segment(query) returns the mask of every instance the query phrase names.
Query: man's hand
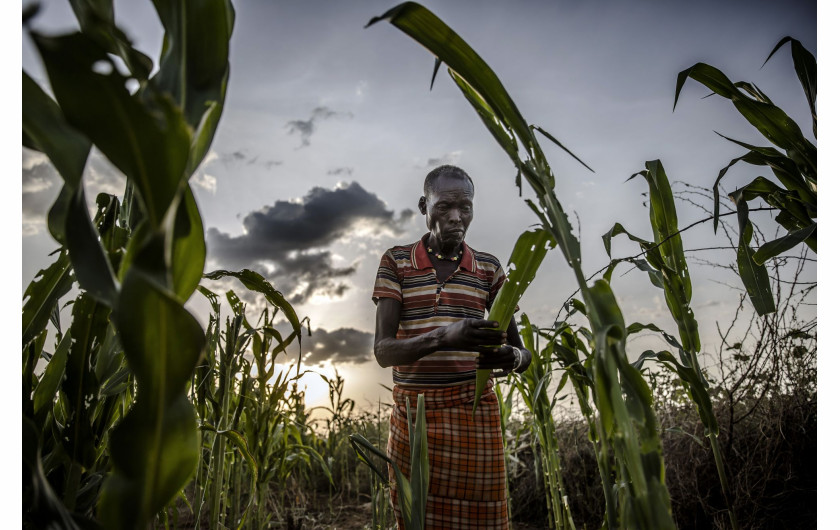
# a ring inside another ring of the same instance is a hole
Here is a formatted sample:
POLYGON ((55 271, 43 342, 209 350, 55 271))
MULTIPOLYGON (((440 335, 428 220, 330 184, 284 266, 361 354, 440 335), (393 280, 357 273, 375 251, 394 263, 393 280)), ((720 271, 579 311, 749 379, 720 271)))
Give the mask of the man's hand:
POLYGON ((477 359, 476 369, 486 369, 499 370, 499 372, 494 372, 494 377, 502 377, 510 373, 514 368, 516 364, 516 356, 514 351, 516 347, 506 344, 496 348, 491 348, 490 351, 480 353, 477 359))
POLYGON ((480 353, 491 353, 501 345, 506 344, 507 340, 507 332, 499 328, 498 322, 481 319, 464 319, 449 325, 444 329, 442 341, 446 347, 463 349, 469 351, 476 351, 480 353))

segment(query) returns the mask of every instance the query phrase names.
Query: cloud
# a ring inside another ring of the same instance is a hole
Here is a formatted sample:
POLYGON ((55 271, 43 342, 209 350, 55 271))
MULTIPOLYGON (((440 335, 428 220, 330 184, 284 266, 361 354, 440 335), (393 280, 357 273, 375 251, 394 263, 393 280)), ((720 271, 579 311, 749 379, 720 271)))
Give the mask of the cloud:
POLYGON ((312 337, 303 332, 302 341, 303 361, 310 365, 323 363, 329 361, 336 363, 363 363, 373 359, 373 349, 374 337, 372 333, 362 331, 352 328, 340 328, 333 331, 329 331, 319 328, 312 331, 312 337))
POLYGON ((344 174, 349 176, 353 174, 354 169, 350 167, 337 167, 339 168, 334 168, 327 171, 327 175, 340 175, 344 174))
POLYGON ((362 80, 358 82, 356 86, 355 93, 358 97, 364 97, 367 91, 368 84, 367 81, 362 80))
POLYGON ((427 168, 432 168, 448 164, 453 165, 457 164, 460 159, 462 151, 459 150, 448 153, 446 153, 438 157, 428 158, 425 165, 418 165, 418 167, 427 168))
POLYGON ((243 220, 244 235, 234 236, 211 227, 206 234, 210 259, 227 268, 253 268, 280 286, 280 290, 294 303, 303 303, 318 293, 340 298, 350 286, 340 280, 356 273, 357 263, 339 266, 334 263, 340 259, 327 247, 345 238, 374 238, 384 235, 396 236, 402 234, 404 224, 414 216, 411 210, 404 210, 398 215, 374 194, 367 191, 355 181, 349 184, 342 183, 332 190, 320 187, 312 188, 303 198, 276 202, 259 210, 248 213, 243 220))
POLYGON ((43 231, 46 225, 46 217, 49 209, 57 197, 62 184, 62 180, 56 171, 43 154, 25 149, 23 153, 22 176, 22 233, 23 237, 35 235, 43 231))
MULTIPOLYGON (((283 164, 283 161, 271 159, 271 160, 260 161, 260 155, 250 155, 247 149, 242 149, 228 153, 224 153, 220 155, 210 152, 216 156, 209 162, 221 163, 227 168, 233 165, 255 165, 258 161, 260 166, 270 169, 274 166, 283 164)), ((204 166, 210 166, 206 157, 204 166)), ((208 158, 211 156, 208 153, 208 158)))
POLYGON ((353 118, 353 114, 349 112, 344 113, 335 111, 324 106, 320 106, 313 109, 309 120, 292 120, 287 122, 286 126, 289 130, 289 134, 300 134, 301 138, 301 144, 299 148, 305 147, 310 145, 310 139, 316 129, 315 123, 321 121, 337 117, 353 118))
MULTIPOLYGON (((63 184, 63 180, 43 153, 24 148, 22 153, 22 233, 24 237, 38 234, 45 230, 47 215, 63 184)), ((125 177, 97 150, 93 149, 89 155, 83 175, 87 201, 93 215, 96 197, 100 192, 122 197, 125 186, 125 177)))

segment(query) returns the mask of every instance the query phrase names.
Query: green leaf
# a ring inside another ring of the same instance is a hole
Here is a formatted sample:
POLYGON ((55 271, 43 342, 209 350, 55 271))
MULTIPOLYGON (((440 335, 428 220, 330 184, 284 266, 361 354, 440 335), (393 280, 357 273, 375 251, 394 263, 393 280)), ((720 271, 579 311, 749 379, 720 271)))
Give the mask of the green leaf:
POLYGON ((23 109, 23 133, 26 145, 47 155, 51 162, 65 182, 58 197, 50 209, 48 216, 48 227, 53 237, 62 244, 65 242, 66 213, 75 190, 79 185, 92 143, 84 136, 66 122, 60 107, 23 71, 22 105, 23 109))
POLYGON ((226 277, 232 277, 237 278, 247 289, 263 294, 268 302, 274 306, 279 308, 292 325, 294 333, 296 333, 300 342, 301 323, 293 307, 285 298, 282 293, 276 290, 263 276, 249 269, 244 269, 237 272, 225 270, 218 270, 207 273, 204 277, 211 280, 216 280, 226 277))
POLYGON ((101 244, 99 235, 93 225, 89 216, 83 186, 79 186, 74 193, 68 207, 65 227, 67 244, 71 260, 76 277, 81 287, 99 301, 109 306, 113 306, 116 298, 118 288, 115 276, 110 263, 101 244))
POLYGON ((114 470, 107 478, 103 486, 98 505, 99 516, 105 528, 139 530, 147 527, 157 513, 173 499, 195 472, 199 454, 199 439, 196 427, 195 411, 185 395, 179 395, 160 410, 158 421, 153 421, 156 417, 149 417, 138 397, 138 402, 111 432, 111 454, 114 470))
MULTIPOLYGON (((424 394, 418 394, 417 401, 416 422, 413 428, 413 442, 411 446, 411 463, 410 478, 412 495, 411 499, 414 519, 419 518, 420 528, 424 527, 424 522, 429 484, 429 461, 424 394)), ((407 397, 407 407, 411 407, 407 397)))
MULTIPOLYGON (((538 269, 549 249, 557 245, 549 232, 542 229, 529 231, 523 232, 517 240, 508 263, 508 272, 506 280, 497 294, 489 314, 488 319, 499 323, 499 329, 507 329, 516 308, 516 305, 535 276, 538 269)), ((477 409, 483 389, 490 377, 492 370, 479 368, 476 372, 476 383, 473 407, 473 415, 477 409)))
POLYGON ((130 95, 125 87, 127 79, 119 72, 106 52, 82 34, 48 37, 33 33, 33 37, 43 60, 57 100, 69 122, 91 139, 105 156, 136 185, 146 212, 153 226, 158 227, 175 196, 185 172, 189 150, 190 134, 182 114, 170 97, 147 89, 142 97, 138 94, 130 95), (96 73, 93 66, 98 64, 107 65, 112 70, 107 74, 96 73), (97 105, 90 105, 90 101, 96 101, 97 105))
MULTIPOLYGON (((655 248, 646 252, 646 257, 662 274, 662 281, 667 305, 672 316, 679 328, 680 335, 685 349, 694 352, 701 352, 701 347, 698 326, 690 306, 692 295, 692 287, 690 275, 685 258, 675 205, 669 181, 663 166, 659 160, 645 162, 646 169, 638 173, 646 179, 649 189, 649 201, 650 223, 654 233, 655 248)), ((655 283, 659 278, 651 277, 651 281, 655 283)))
POLYGON ((22 118, 23 132, 34 143, 30 147, 44 153, 50 160, 64 181, 76 187, 80 181, 92 143, 86 137, 67 123, 57 103, 51 99, 25 71, 22 74, 22 118))
POLYGON ((563 145, 553 136, 546 131, 541 128, 542 127, 531 125, 532 129, 536 130, 542 134, 547 138, 553 143, 565 151, 582 165, 594 173, 594 170, 568 149, 563 145))
POLYGON ((168 265, 171 271, 173 285, 172 289, 179 300, 185 303, 195 290, 202 276, 205 262, 206 249, 202 219, 190 187, 186 185, 178 205, 172 230, 167 232, 169 239, 166 246, 171 249, 168 265))
POLYGON ((678 74, 677 87, 674 108, 681 89, 687 77, 691 77, 720 95, 731 100, 738 111, 764 136, 773 143, 787 152, 789 156, 795 155, 797 164, 802 166, 806 173, 816 176, 816 148, 803 135, 797 124, 781 109, 771 104, 752 99, 742 92, 718 69, 703 63, 698 63, 678 74))
POLYGON ((73 282, 73 274, 69 258, 66 251, 62 251, 54 263, 45 269, 39 271, 24 293, 24 301, 22 315, 22 339, 24 347, 45 328, 53 311, 61 297, 68 293, 73 282))
POLYGON ((736 203, 740 235, 736 258, 739 275, 746 289, 754 308, 759 315, 769 314, 775 311, 775 303, 773 299, 768 273, 765 267, 756 263, 753 258, 755 252, 750 246, 753 232, 753 228, 748 216, 748 208, 743 190, 739 190, 730 195, 736 203))
POLYGON ((70 513, 59 498, 46 477, 42 464, 38 430, 32 420, 24 416, 22 432, 23 483, 24 520, 31 518, 37 528, 60 528, 70 530, 80 530, 70 513))
POLYGON ((230 0, 218 0, 198 2, 170 2, 162 0, 154 0, 155 7, 166 32, 160 59, 160 69, 153 79, 154 84, 161 90, 172 95, 177 105, 182 109, 187 123, 194 131, 191 139, 186 174, 191 175, 201 162, 208 151, 220 119, 225 98, 229 71, 229 44, 234 22, 234 10, 230 0))
POLYGON ((95 41, 105 50, 121 58, 132 75, 140 81, 147 79, 152 69, 153 64, 150 58, 132 47, 131 42, 122 30, 115 25, 112 0, 69 0, 83 33, 84 33, 95 41))
POLYGON ((71 345, 65 368, 65 376, 62 382, 62 389, 67 397, 68 411, 68 419, 63 440, 66 450, 72 461, 88 468, 92 466, 95 460, 96 443, 91 427, 91 416, 97 401, 99 385, 93 368, 95 364, 96 354, 106 334, 110 309, 99 303, 89 293, 82 293, 73 304, 72 323, 68 333, 72 336, 71 345))
POLYGON ((489 106, 482 96, 475 91, 462 77, 449 68, 449 73, 452 79, 461 90, 466 99, 470 103, 494 138, 517 166, 520 164, 517 141, 515 136, 508 126, 499 118, 489 106))
POLYGON ((64 376, 67 359, 71 343, 71 334, 67 333, 62 338, 53 356, 47 365, 35 390, 33 398, 35 414, 37 418, 47 405, 52 405, 61 382, 64 376))
POLYGON ((673 107, 675 109, 680 93, 686 80, 690 77, 701 83, 714 92, 729 99, 737 98, 739 94, 736 87, 721 71, 716 68, 704 63, 697 63, 693 66, 680 72, 677 77, 677 82, 673 107))
POLYGON ((762 66, 787 42, 791 42, 791 53, 796 73, 803 88, 808 102, 812 117, 813 135, 817 137, 817 121, 816 108, 817 86, 817 67, 815 58, 808 50, 804 48, 799 40, 786 36, 779 41, 770 53, 762 66))
POLYGON ((137 382, 137 398, 131 410, 113 431, 110 446, 114 472, 106 481, 99 505, 100 515, 108 528, 144 528, 161 508, 167 505, 193 474, 198 460, 198 439, 195 411, 185 394, 185 388, 205 347, 205 336, 202 327, 174 296, 145 275, 138 267, 131 267, 125 277, 115 313, 115 321, 125 356, 137 382))
POLYGON ((754 253, 753 260, 760 266, 769 259, 778 255, 794 247, 816 233, 817 226, 814 222, 813 224, 795 232, 791 232, 782 237, 764 244, 754 253))
POLYGON ((405 2, 370 20, 366 27, 382 20, 386 20, 418 42, 458 74, 484 98, 487 104, 500 119, 517 134, 521 140, 533 139, 533 135, 527 123, 493 71, 475 51, 456 33, 435 15, 424 7, 414 2, 405 2))

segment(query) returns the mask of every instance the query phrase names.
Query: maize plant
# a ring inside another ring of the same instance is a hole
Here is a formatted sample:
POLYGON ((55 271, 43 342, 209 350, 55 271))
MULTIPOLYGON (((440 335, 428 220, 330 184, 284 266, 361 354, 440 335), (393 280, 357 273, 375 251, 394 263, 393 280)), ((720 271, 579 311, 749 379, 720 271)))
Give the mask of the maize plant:
MULTIPOLYGON (((632 333, 647 329, 661 333, 667 342, 679 351, 679 361, 670 351, 645 351, 634 364, 640 369, 646 359, 656 358, 664 367, 677 375, 697 409, 712 449, 719 478, 733 528, 738 528, 721 451, 718 441, 719 429, 708 390, 709 384, 704 375, 698 358, 701 348, 698 326, 691 306, 692 284, 684 253, 673 196, 668 178, 660 160, 646 162, 646 169, 631 176, 642 175, 648 183, 650 223, 654 233, 654 242, 649 242, 630 234, 618 223, 602 237, 607 253, 611 256, 611 241, 614 236, 623 234, 639 244, 645 255, 645 261, 635 263, 637 267, 647 273, 653 285, 663 289, 667 306, 678 328, 680 341, 653 325, 632 324, 627 331, 632 333)), ((605 276, 609 280, 614 268, 623 260, 612 260, 605 276)))
POLYGON ((573 234, 567 217, 554 191, 555 178, 534 132, 539 132, 564 149, 555 138, 538 127, 527 123, 493 71, 469 45, 436 16, 418 4, 408 1, 369 21, 368 26, 385 19, 428 49, 436 57, 435 74, 441 63, 446 63, 450 76, 476 111, 494 138, 510 157, 517 171, 517 185, 523 175, 536 193, 539 205, 526 201, 559 246, 578 283, 595 341, 594 361, 592 365, 595 386, 593 396, 599 414, 597 425, 599 439, 613 451, 617 462, 617 505, 610 507, 612 484, 605 481, 603 485, 608 502, 606 526, 614 527, 674 528, 669 495, 666 486, 658 421, 653 410, 651 391, 637 370, 627 359, 625 348, 627 332, 622 315, 608 282, 602 279, 588 286, 581 264, 580 243, 573 234), (520 142, 526 159, 520 158, 520 142))
POLYGON ((238 278, 249 289, 263 294, 271 306, 260 313, 257 326, 251 325, 245 314, 246 306, 233 291, 227 291, 226 297, 233 315, 226 320, 225 330, 221 331, 221 306, 218 296, 203 286, 199 288, 211 304, 212 312, 207 331, 208 353, 193 377, 192 394, 198 410, 203 432, 201 462, 194 481, 193 497, 196 528, 205 528, 203 514, 207 514, 210 528, 235 525, 239 528, 264 529, 277 514, 268 511, 272 490, 285 492, 294 472, 310 474, 317 468, 331 481, 331 474, 321 455, 310 426, 297 418, 300 394, 294 385, 305 373, 291 365, 284 370, 277 359, 296 340, 300 340, 302 323, 280 293, 272 288, 264 278, 253 271, 245 270, 239 272, 217 271, 204 275, 210 280, 228 276, 238 278), (292 332, 284 338, 273 322, 279 311, 293 324, 292 332))
MULTIPOLYGON (((204 227, 188 181, 209 150, 224 104, 228 75, 228 45, 233 25, 233 8, 228 0, 195 2, 157 1, 153 3, 166 33, 158 71, 151 78, 152 60, 133 47, 123 31, 115 25, 112 1, 70 1, 81 31, 51 37, 29 29, 48 76, 52 97, 23 71, 23 146, 45 153, 63 180, 63 187, 48 216, 49 232, 61 246, 56 262, 42 272, 24 293, 23 348, 28 360, 41 353, 50 362, 36 386, 32 363, 24 363, 25 431, 37 433, 37 445, 24 456, 27 483, 24 511, 30 524, 71 526, 96 518, 107 528, 145 528, 175 496, 195 471, 200 452, 196 413, 184 390, 205 347, 205 336, 197 320, 183 307, 201 279, 205 257, 204 227), (97 219, 90 218, 81 175, 93 145, 128 179, 121 205, 116 197, 99 196, 97 219), (59 342, 52 356, 43 351, 47 323, 52 319, 62 340, 58 304, 74 282, 82 291, 73 305, 68 347, 59 342), (32 394, 42 385, 37 418, 32 394)), ((28 10, 25 22, 37 13, 28 10)))
MULTIPOLYGON (((705 63, 698 63, 678 74, 674 104, 675 109, 683 84, 689 77, 701 83, 715 93, 730 100, 741 115, 775 146, 762 147, 753 145, 721 135, 726 139, 748 149, 747 153, 734 159, 722 169, 714 183, 714 230, 717 230, 719 214, 719 183, 730 167, 739 162, 769 167, 784 188, 761 176, 728 195, 736 206, 739 226, 739 241, 736 258, 739 274, 757 314, 762 315, 776 311, 765 262, 803 242, 813 251, 817 252, 817 148, 805 137, 797 124, 764 93, 754 84, 743 82, 732 82, 719 70, 705 63), (755 251, 751 247, 753 228, 749 218, 748 202, 759 198, 780 211, 774 220, 789 233, 779 238, 765 243, 755 251)), ((785 44, 790 42, 792 57, 796 73, 803 88, 811 113, 814 139, 817 135, 816 95, 817 89, 817 70, 815 57, 797 40, 785 36, 777 44, 766 59, 765 63, 785 44)))
POLYGON ((568 499, 562 478, 562 466, 559 458, 559 449, 553 412, 559 394, 568 380, 568 374, 564 374, 553 390, 550 399, 549 394, 554 368, 552 367, 555 337, 550 335, 544 336, 540 330, 532 325, 527 315, 523 314, 521 321, 522 328, 520 333, 525 347, 532 352, 531 364, 525 372, 515 379, 516 387, 533 419, 530 425, 532 438, 538 442, 539 459, 534 462, 539 471, 536 475, 542 477, 551 525, 555 529, 575 528, 568 504, 568 499), (547 339, 545 346, 541 347, 540 336, 547 339))
POLYGON ((416 423, 412 421, 410 399, 406 396, 406 409, 410 451, 410 477, 405 477, 396 464, 383 452, 358 433, 350 434, 350 440, 359 458, 378 476, 382 483, 389 483, 388 479, 370 457, 375 456, 390 464, 395 473, 398 502, 405 525, 408 530, 423 530, 425 523, 425 509, 429 485, 428 445, 427 438, 424 394, 419 394, 417 398, 416 423))

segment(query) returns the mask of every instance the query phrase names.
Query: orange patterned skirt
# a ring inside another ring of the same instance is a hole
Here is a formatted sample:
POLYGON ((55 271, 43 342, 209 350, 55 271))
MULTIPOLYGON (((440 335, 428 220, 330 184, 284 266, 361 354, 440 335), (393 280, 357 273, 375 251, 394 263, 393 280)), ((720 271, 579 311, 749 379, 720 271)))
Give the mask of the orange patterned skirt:
MULTIPOLYGON (((412 420, 416 415, 416 399, 418 394, 424 394, 426 413, 430 473, 429 491, 425 514, 425 528, 429 530, 488 529, 508 530, 509 526, 507 508, 505 462, 498 401, 490 380, 483 391, 478 409, 473 418, 472 407, 475 385, 471 383, 457 386, 420 389, 394 386, 393 395, 395 403, 390 420, 390 432, 387 453, 407 478, 410 474, 410 449, 405 405, 407 396, 411 401, 412 420)), ((391 501, 400 530, 405 528, 398 503, 394 472, 390 465, 391 501)))

